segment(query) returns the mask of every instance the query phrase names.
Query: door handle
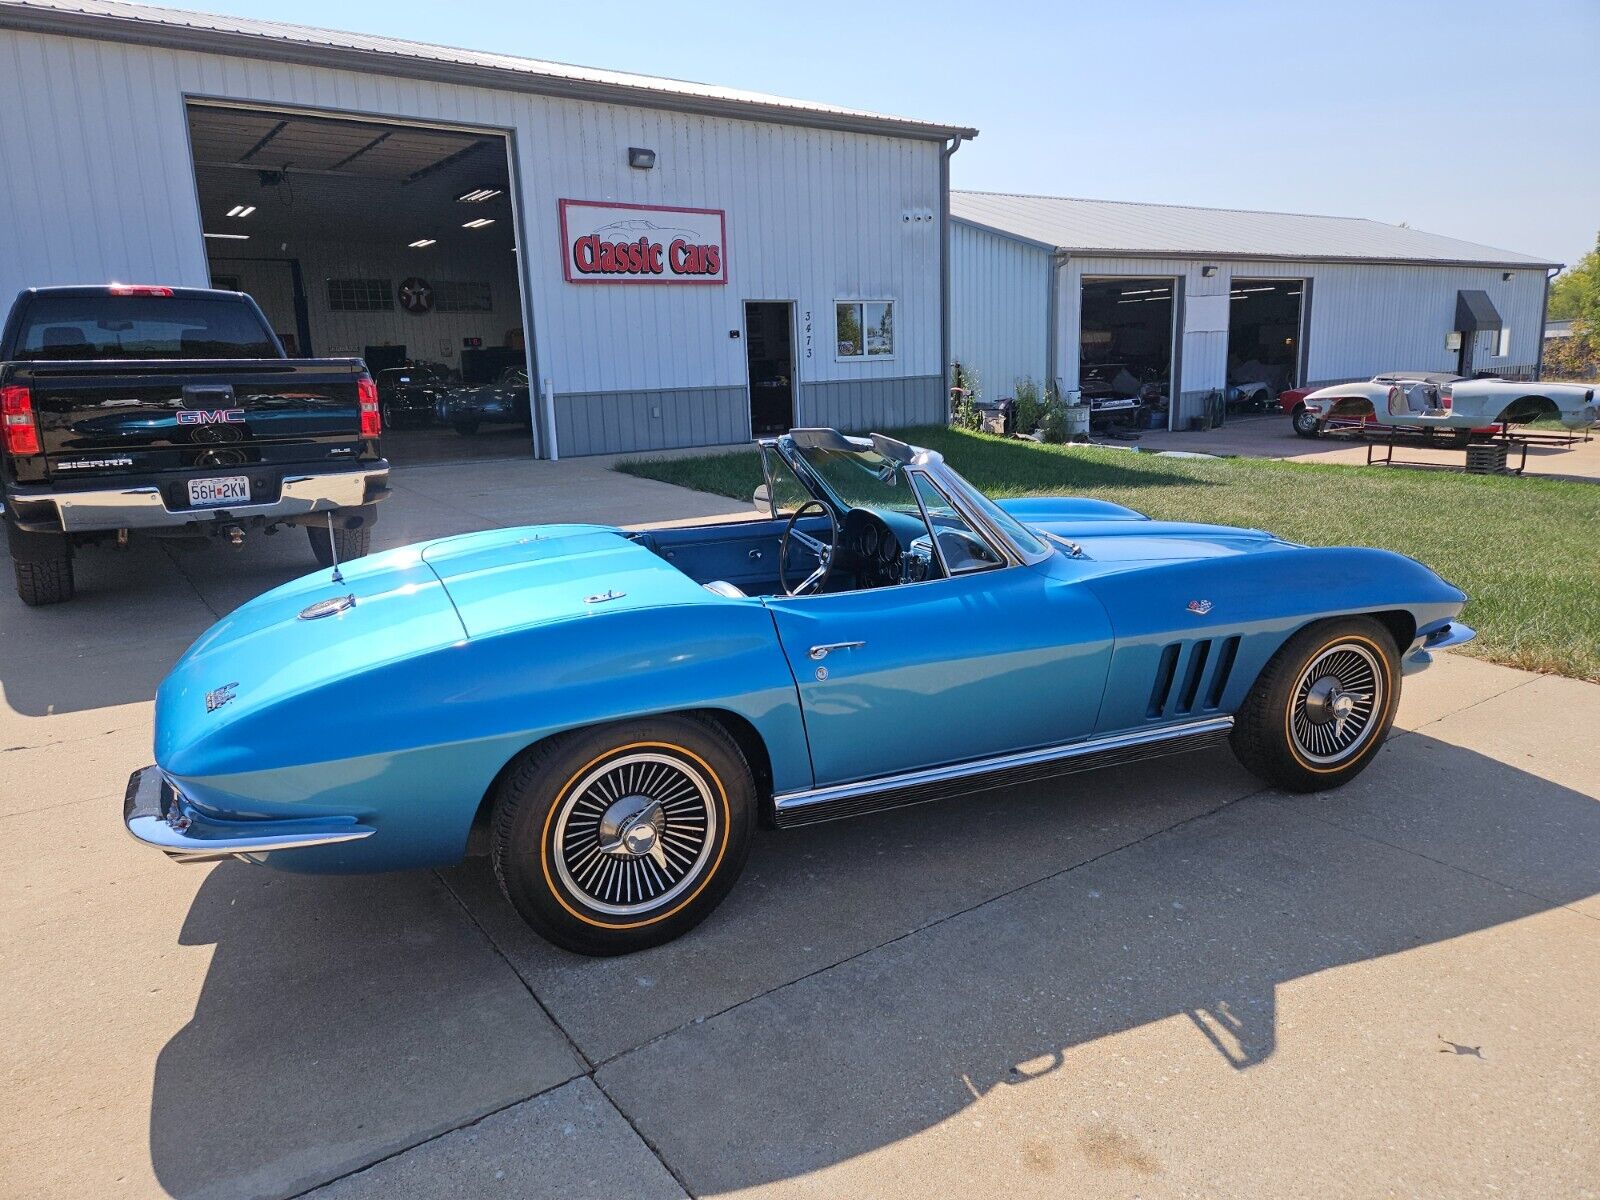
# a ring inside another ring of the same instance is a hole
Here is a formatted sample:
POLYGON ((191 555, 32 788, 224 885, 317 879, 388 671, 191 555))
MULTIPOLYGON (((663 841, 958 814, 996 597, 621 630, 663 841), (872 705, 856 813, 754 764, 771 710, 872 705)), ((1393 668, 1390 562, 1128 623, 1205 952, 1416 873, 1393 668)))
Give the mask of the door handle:
POLYGON ((809 651, 809 657, 813 660, 822 660, 831 652, 837 650, 849 650, 862 647, 867 643, 863 641, 845 641, 836 643, 813 645, 809 651))

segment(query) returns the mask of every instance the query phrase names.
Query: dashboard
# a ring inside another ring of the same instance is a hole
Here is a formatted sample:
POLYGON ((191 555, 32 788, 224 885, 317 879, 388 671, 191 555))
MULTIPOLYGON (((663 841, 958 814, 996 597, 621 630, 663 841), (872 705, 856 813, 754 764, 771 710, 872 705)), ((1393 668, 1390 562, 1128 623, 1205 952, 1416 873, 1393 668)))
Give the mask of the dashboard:
POLYGON ((926 543, 926 528, 918 518, 891 512, 884 513, 855 507, 847 513, 841 528, 840 541, 845 553, 839 565, 854 573, 857 587, 870 588, 924 580, 936 574, 927 548, 918 549, 914 543, 919 534, 926 543))

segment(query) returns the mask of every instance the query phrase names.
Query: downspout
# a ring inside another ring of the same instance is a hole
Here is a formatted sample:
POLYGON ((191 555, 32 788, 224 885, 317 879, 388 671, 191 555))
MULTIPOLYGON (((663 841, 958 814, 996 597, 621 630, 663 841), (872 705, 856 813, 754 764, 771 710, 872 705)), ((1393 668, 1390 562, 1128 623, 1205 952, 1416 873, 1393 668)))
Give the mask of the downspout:
POLYGON ((950 158, 958 150, 964 139, 964 135, 956 134, 941 151, 940 168, 940 208, 939 212, 941 331, 941 375, 943 388, 940 400, 941 411, 948 411, 950 389, 953 384, 950 373, 951 353, 951 281, 950 258, 950 158))
POLYGON ((1053 388, 1058 381, 1059 361, 1059 299, 1061 283, 1061 271, 1069 262, 1069 256, 1065 251, 1058 250, 1053 253, 1051 267, 1048 276, 1049 288, 1047 298, 1047 359, 1044 389, 1053 388))
POLYGON ((1539 326, 1534 381, 1542 380, 1543 363, 1545 347, 1545 331, 1548 318, 1548 306, 1551 284, 1554 277, 1560 273, 1561 267, 1547 269, 1541 305, 1541 315, 1539 326))

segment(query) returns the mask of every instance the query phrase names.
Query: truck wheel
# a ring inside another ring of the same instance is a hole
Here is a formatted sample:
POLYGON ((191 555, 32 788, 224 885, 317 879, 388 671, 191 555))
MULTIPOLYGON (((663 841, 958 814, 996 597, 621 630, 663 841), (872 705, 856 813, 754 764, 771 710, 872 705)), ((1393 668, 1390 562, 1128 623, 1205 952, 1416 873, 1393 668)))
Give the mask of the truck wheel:
POLYGON ((1302 406, 1295 409, 1292 416, 1292 424, 1295 433, 1300 436, 1313 439, 1320 437, 1321 431, 1320 421, 1317 415, 1306 408, 1302 406))
POLYGON ((749 852, 756 792, 750 770, 736 743, 718 726, 690 717, 666 716, 599 727, 544 742, 516 759, 495 790, 491 843, 492 865, 504 894, 531 928, 555 944, 580 954, 604 956, 627 953, 669 941, 694 927, 714 910, 736 882, 749 852))
POLYGON ((1288 791, 1313 792, 1340 786, 1363 771, 1383 744, 1392 723, 1401 690, 1397 650, 1387 629, 1372 618, 1352 617, 1317 622, 1291 637, 1266 665, 1236 716, 1230 744, 1243 765, 1265 780, 1288 791))
POLYGON ((75 589, 71 544, 65 534, 37 533, 20 530, 6 521, 7 536, 15 573, 17 593, 25 605, 35 607, 64 602, 73 598, 75 589))
POLYGON ((330 533, 327 524, 313 524, 305 526, 314 556, 321 567, 328 568, 334 565, 333 549, 337 549, 338 562, 343 563, 366 556, 370 552, 371 530, 371 520, 364 521, 359 528, 352 529, 341 527, 340 514, 336 512, 333 519, 332 542, 330 546, 330 533))

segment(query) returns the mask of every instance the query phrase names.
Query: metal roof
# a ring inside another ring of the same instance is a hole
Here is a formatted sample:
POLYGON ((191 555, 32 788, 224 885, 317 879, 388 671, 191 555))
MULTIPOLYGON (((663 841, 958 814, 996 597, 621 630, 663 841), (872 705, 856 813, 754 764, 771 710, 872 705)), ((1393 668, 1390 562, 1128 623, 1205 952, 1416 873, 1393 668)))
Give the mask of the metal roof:
POLYGON ((0 27, 279 61, 399 75, 410 78, 729 117, 934 140, 976 137, 977 130, 710 85, 271 21, 215 15, 105 0, 0 0, 0 27))
POLYGON ((983 192, 951 191, 950 207, 953 218, 1023 239, 1061 252, 1149 257, 1203 257, 1314 261, 1355 261, 1439 265, 1483 265, 1541 269, 1561 266, 1539 258, 1368 219, 983 192))

